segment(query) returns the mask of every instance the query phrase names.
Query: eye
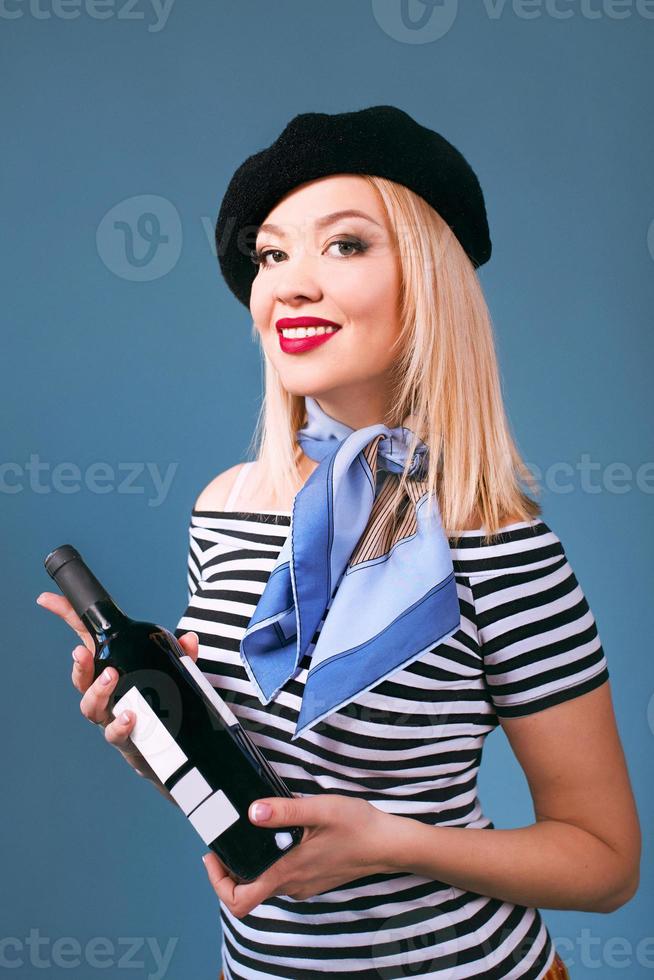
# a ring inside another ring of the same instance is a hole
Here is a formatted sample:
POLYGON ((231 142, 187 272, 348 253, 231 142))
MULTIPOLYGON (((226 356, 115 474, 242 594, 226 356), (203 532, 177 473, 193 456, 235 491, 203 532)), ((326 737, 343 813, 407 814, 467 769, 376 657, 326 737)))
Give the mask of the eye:
MULTIPOLYGON (((351 240, 338 240, 332 243, 326 248, 331 248, 334 246, 344 246, 348 248, 354 249, 354 253, 361 252, 365 251, 368 246, 356 238, 351 240)), ((347 253, 349 254, 343 257, 347 257, 353 253, 347 253)))
POLYGON ((255 265, 262 266, 267 266, 266 257, 270 254, 285 254, 280 250, 276 249, 260 250, 252 249, 250 253, 251 260, 255 265))
MULTIPOLYGON (((346 254, 340 253, 341 257, 346 258, 351 257, 353 254, 362 253, 370 246, 358 239, 340 239, 329 244, 326 248, 326 250, 336 246, 343 246, 347 249, 352 249, 353 251, 346 254)), ((250 256, 252 262, 256 265, 263 268, 268 267, 272 264, 279 264, 275 259, 271 264, 266 260, 269 255, 286 255, 281 249, 259 249, 251 249, 250 256)))

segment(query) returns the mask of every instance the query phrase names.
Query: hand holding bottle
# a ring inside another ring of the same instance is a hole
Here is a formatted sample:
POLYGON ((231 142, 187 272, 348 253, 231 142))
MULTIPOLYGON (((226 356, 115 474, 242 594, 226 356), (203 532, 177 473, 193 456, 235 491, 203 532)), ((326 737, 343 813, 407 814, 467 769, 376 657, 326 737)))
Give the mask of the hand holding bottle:
MULTIPOLYGON (((103 728, 106 740, 117 749, 130 765, 142 776, 152 781, 163 795, 177 805, 171 795, 158 778, 143 756, 131 741, 130 736, 136 720, 135 714, 127 710, 128 721, 121 716, 115 718, 108 706, 118 678, 117 670, 110 667, 94 681, 94 644, 89 632, 67 598, 57 593, 43 592, 37 599, 38 604, 59 616, 81 639, 83 643, 73 648, 72 684, 81 693, 80 710, 84 717, 103 728), (105 683, 105 673, 109 674, 108 683, 105 683)), ((178 639, 185 652, 196 662, 198 655, 198 636, 191 631, 178 639)))
POLYGON ((42 603, 57 613, 76 632, 84 644, 75 648, 81 666, 73 668, 73 682, 82 695, 80 707, 85 717, 102 727, 108 740, 117 747, 132 767, 152 781, 163 795, 175 802, 205 843, 240 882, 251 881, 301 842, 303 830, 300 826, 277 829, 254 826, 248 817, 249 806, 258 798, 272 795, 293 798, 290 790, 243 727, 227 703, 197 666, 197 639, 185 635, 181 642, 171 631, 156 623, 132 618, 119 607, 73 545, 63 544, 49 553, 44 560, 45 569, 64 595, 43 594, 42 603), (122 712, 132 717, 123 723, 122 712))

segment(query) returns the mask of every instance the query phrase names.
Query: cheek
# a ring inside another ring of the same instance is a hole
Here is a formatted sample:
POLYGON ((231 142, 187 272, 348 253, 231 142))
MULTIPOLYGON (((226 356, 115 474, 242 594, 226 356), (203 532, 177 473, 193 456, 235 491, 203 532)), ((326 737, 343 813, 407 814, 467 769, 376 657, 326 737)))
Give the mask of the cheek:
POLYGON ((261 279, 256 276, 251 286, 250 303, 250 312, 255 322, 259 323, 266 322, 267 317, 266 315, 269 311, 271 307, 271 298, 268 291, 264 288, 261 279))
POLYGON ((386 266, 368 270, 366 276, 359 276, 356 281, 348 284, 347 295, 342 294, 342 307, 347 313, 347 318, 356 326, 370 336, 371 341, 375 343, 382 340, 386 343, 393 338, 399 329, 400 300, 399 291, 399 281, 393 269, 386 266))
POLYGON ((380 311, 384 310, 387 316, 392 316, 399 306, 400 275, 396 263, 389 257, 373 262, 363 263, 355 269, 354 262, 334 284, 342 297, 344 306, 355 317, 366 319, 371 315, 378 316, 380 311))

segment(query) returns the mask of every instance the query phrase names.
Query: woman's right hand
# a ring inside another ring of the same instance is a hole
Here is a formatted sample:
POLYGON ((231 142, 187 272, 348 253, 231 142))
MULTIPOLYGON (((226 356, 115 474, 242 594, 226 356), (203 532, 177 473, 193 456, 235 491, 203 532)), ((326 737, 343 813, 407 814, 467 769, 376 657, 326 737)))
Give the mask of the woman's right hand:
MULTIPOLYGON (((172 797, 143 756, 131 741, 130 736, 136 720, 135 714, 128 710, 115 718, 107 705, 118 680, 118 672, 110 666, 94 681, 94 643, 90 634, 66 597, 57 593, 45 592, 38 597, 38 604, 56 614, 65 621, 83 642, 72 650, 73 664, 71 679, 74 686, 82 695, 79 708, 84 717, 103 728, 106 740, 117 749, 130 765, 141 775, 153 782, 162 794, 174 802, 172 797)), ((198 656, 198 635, 190 631, 177 639, 184 650, 195 662, 198 656)))

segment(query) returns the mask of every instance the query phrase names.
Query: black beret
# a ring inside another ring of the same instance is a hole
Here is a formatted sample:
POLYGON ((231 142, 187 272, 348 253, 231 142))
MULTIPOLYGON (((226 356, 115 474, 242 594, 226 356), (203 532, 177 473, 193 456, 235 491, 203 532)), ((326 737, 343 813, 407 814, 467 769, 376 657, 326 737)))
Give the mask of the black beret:
POLYGON ((332 114, 310 112, 295 116, 270 146, 248 157, 233 174, 221 204, 216 226, 216 245, 221 271, 230 290, 249 309, 251 287, 257 268, 250 256, 259 226, 279 200, 294 187, 314 179, 342 173, 382 176, 408 187, 430 204, 451 228, 475 267, 479 267, 491 257, 491 244, 483 194, 476 175, 462 154, 440 134, 419 124, 405 111, 389 105, 379 105, 355 111, 332 114))

